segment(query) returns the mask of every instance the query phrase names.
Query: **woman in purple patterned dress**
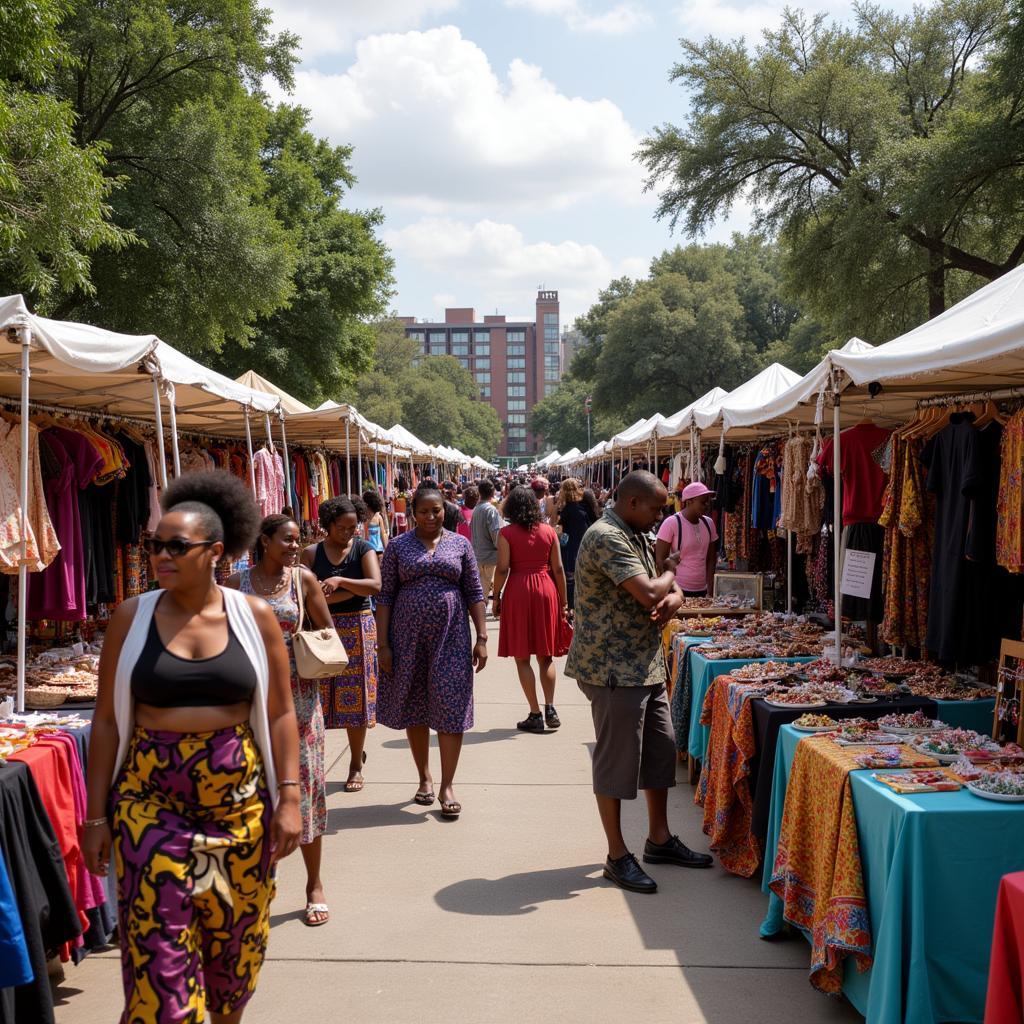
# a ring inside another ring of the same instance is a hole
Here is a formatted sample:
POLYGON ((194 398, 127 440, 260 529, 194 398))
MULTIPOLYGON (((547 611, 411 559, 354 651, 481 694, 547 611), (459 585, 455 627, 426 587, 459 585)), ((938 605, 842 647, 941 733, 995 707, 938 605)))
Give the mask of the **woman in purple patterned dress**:
POLYGON ((324 925, 330 917, 320 875, 322 836, 326 829, 325 742, 324 720, 317 681, 299 678, 291 643, 291 635, 298 627, 299 607, 295 587, 301 582, 309 628, 331 628, 331 616, 318 581, 311 571, 298 566, 300 531, 296 522, 286 515, 272 514, 262 521, 256 549, 257 559, 253 567, 232 575, 225 585, 259 597, 270 605, 281 628, 289 658, 291 686, 299 733, 299 784, 302 827, 300 847, 307 873, 305 923, 310 926, 324 925))
POLYGON ((472 546, 463 536, 443 530, 444 506, 442 494, 434 487, 421 487, 412 498, 411 508, 415 529, 390 541, 381 566, 383 582, 377 605, 380 677, 377 713, 378 721, 393 729, 405 729, 420 780, 414 801, 428 807, 435 798, 429 763, 429 730, 438 732, 442 776, 439 796, 442 816, 455 819, 461 812, 461 805, 454 799, 453 784, 464 733, 473 726, 473 674, 482 670, 488 657, 484 598, 472 546), (471 645, 468 616, 472 617, 476 635, 475 647, 471 645))

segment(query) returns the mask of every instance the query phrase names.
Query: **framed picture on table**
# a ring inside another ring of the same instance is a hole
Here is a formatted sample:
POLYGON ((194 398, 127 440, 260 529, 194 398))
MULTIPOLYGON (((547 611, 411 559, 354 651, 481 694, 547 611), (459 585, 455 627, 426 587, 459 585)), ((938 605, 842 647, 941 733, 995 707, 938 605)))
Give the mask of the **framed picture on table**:
POLYGON ((715 607, 732 607, 759 611, 762 607, 763 599, 763 576, 758 573, 716 573, 714 580, 714 591, 713 598, 715 607))

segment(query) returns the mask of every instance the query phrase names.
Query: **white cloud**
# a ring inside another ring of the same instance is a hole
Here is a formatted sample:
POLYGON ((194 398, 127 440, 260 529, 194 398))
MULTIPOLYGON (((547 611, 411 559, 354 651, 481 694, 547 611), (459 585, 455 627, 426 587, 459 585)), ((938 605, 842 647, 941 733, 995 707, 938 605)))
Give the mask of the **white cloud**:
POLYGON ((455 204, 528 204, 533 208, 563 208, 584 197, 613 194, 628 201, 641 201, 642 173, 631 157, 639 142, 620 108, 609 100, 566 96, 538 68, 516 58, 503 79, 494 72, 484 51, 451 26, 426 31, 373 36, 358 43, 356 61, 345 73, 332 75, 313 70, 299 71, 292 101, 311 109, 314 130, 339 143, 353 143, 360 191, 378 201, 402 201, 422 211, 440 213, 455 204))
MULTIPOLYGON (((776 4, 761 2, 739 3, 728 0, 686 0, 675 8, 674 12, 685 38, 700 42, 710 35, 720 39, 735 39, 743 36, 748 46, 760 45, 765 29, 778 30, 783 22, 783 7, 776 4)), ((853 16, 852 6, 845 0, 807 0, 799 7, 810 16, 823 12, 837 22, 849 23, 853 16)), ((891 0, 884 6, 899 13, 909 11, 913 6, 914 0, 891 0)))
MULTIPOLYGON (((597 292, 618 275, 642 276, 647 273, 648 261, 636 256, 613 262, 597 246, 570 240, 527 242, 517 226, 485 219, 473 223, 441 217, 425 217, 403 228, 383 233, 398 258, 399 279, 405 272, 419 276, 427 271, 458 287, 459 300, 453 294, 433 295, 436 308, 457 304, 489 309, 496 305, 504 314, 523 306, 524 296, 532 296, 540 286, 559 290, 563 322, 567 324, 596 300, 597 292)), ((422 311, 403 309, 398 311, 406 315, 423 315, 422 311)))
POLYGON ((610 35, 623 35, 651 23, 651 16, 640 4, 630 2, 620 3, 602 12, 593 11, 590 5, 580 0, 506 0, 506 6, 527 9, 542 15, 561 18, 571 31, 610 35))
POLYGON ((359 39, 370 34, 419 28, 430 19, 458 8, 459 0, 346 0, 341 4, 327 0, 266 0, 266 5, 273 13, 273 26, 276 31, 288 30, 300 35, 303 59, 349 51, 359 39))

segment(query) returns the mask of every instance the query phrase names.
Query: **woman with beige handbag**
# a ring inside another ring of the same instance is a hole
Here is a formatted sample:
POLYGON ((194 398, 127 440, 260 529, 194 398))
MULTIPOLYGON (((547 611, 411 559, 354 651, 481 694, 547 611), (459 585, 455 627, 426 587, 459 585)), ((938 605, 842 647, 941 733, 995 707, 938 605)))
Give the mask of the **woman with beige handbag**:
POLYGON ((313 573, 299 566, 300 532, 297 523, 286 515, 275 514, 267 517, 261 523, 253 568, 232 575, 225 585, 261 598, 269 604, 281 628, 289 656, 292 691, 299 731, 299 783, 302 826, 300 848, 307 872, 305 922, 309 926, 323 925, 330 919, 320 876, 322 837, 327 825, 325 774, 325 731, 317 677, 300 675, 297 664, 296 637, 300 629, 315 626, 333 636, 334 644, 344 652, 333 626, 325 598, 313 573))

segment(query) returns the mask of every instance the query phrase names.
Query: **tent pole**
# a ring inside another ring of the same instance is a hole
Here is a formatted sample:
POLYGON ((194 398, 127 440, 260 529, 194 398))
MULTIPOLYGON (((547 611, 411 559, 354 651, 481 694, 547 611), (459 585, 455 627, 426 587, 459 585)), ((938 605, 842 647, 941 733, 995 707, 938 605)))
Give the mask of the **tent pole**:
POLYGON ((267 444, 273 451, 273 440, 271 424, 269 413, 264 413, 265 428, 267 437, 267 444))
POLYGON ((20 510, 21 554, 18 570, 18 605, 16 709, 19 714, 24 713, 25 706, 28 554, 29 448, 29 390, 31 373, 30 360, 31 330, 26 326, 19 329, 19 334, 22 348, 21 352, 20 465, 20 510))
POLYGON ((787 613, 792 615, 793 607, 793 560, 792 531, 787 529, 787 613))
POLYGON ((280 426, 282 439, 283 453, 283 459, 285 471, 285 486, 287 499, 292 509, 292 514, 298 517, 297 499, 292 486, 292 477, 287 442, 285 423, 285 417, 283 411, 280 414, 280 426))
POLYGON ((345 419, 346 439, 346 494, 351 496, 352 492, 351 481, 351 448, 350 437, 351 419, 348 414, 345 419))
POLYGON ((362 435, 360 430, 357 434, 357 489, 361 494, 362 488, 362 446, 361 439, 362 435))
POLYGON ((165 382, 169 408, 169 423, 171 435, 173 464, 175 479, 181 475, 179 447, 176 419, 175 390, 173 383, 165 382))
POLYGON ((254 498, 256 493, 256 486, 253 448, 250 421, 250 406, 245 406, 245 432, 248 458, 249 462, 249 472, 250 484, 254 498))
POLYGON ((833 467, 834 567, 835 589, 834 597, 835 605, 834 613, 835 625, 836 665, 842 665, 842 616, 841 577, 842 573, 841 558, 842 517, 841 500, 841 462, 840 399, 837 374, 834 378, 833 409, 833 467))
POLYGON ((159 382, 157 377, 153 376, 152 381, 156 428, 156 436, 158 448, 158 465, 161 488, 166 489, 167 485, 166 464, 162 412, 160 398, 159 382))
POLYGON ((379 442, 374 442, 374 490, 380 490, 379 473, 379 442))

